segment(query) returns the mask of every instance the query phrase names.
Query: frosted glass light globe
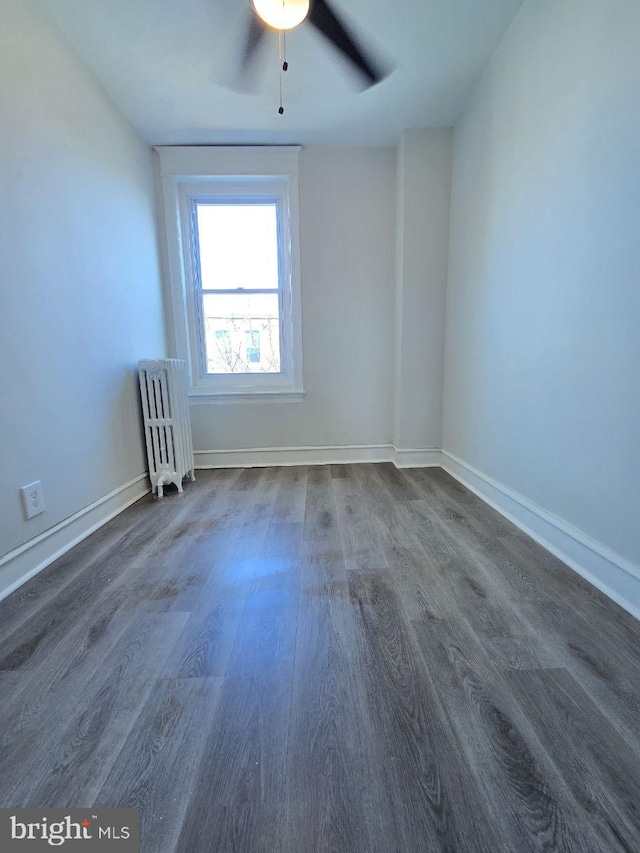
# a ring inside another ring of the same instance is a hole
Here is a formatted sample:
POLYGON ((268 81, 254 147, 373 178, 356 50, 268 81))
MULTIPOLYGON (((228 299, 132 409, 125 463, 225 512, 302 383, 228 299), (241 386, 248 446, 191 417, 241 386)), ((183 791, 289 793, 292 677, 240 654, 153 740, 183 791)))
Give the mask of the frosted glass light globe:
POLYGON ((269 26, 277 30, 286 30, 293 29, 304 21, 308 14, 310 4, 309 0, 250 0, 253 8, 258 16, 269 26))

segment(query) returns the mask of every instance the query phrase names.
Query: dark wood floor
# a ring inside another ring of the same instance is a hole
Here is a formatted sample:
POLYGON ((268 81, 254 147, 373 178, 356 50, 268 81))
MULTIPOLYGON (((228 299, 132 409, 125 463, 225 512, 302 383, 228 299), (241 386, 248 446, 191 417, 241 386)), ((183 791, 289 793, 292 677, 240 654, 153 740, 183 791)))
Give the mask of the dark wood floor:
POLYGON ((139 502, 0 604, 0 806, 138 806, 144 853, 371 851, 507 851, 640 851, 640 625, 439 469, 398 471, 389 464, 202 472, 181 497, 139 502))

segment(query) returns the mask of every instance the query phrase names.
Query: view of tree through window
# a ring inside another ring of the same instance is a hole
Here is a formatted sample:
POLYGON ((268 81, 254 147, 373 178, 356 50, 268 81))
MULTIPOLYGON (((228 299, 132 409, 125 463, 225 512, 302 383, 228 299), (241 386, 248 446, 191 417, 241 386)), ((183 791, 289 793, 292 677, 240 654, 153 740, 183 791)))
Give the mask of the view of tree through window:
POLYGON ((206 352, 208 373, 280 373, 280 331, 277 204, 271 202, 249 203, 220 202, 198 203, 196 207, 206 352))

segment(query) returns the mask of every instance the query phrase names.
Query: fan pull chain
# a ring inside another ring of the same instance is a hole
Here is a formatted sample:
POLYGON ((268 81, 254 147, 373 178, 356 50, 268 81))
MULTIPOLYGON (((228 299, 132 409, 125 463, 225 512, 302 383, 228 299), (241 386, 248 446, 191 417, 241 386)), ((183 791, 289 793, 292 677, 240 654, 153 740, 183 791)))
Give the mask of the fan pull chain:
POLYGON ((288 71, 288 63, 286 59, 286 32, 281 30, 278 33, 278 57, 281 64, 281 67, 279 75, 279 106, 278 113, 282 116, 284 113, 283 100, 282 96, 283 86, 283 72, 288 71))
MULTIPOLYGON (((278 112, 280 115, 284 115, 284 109, 282 101, 282 74, 288 70, 288 63, 286 57, 286 31, 282 30, 278 30, 278 57, 281 64, 281 69, 279 75, 279 92, 280 100, 278 112)), ((282 0, 282 5, 284 10, 286 0, 282 0)))

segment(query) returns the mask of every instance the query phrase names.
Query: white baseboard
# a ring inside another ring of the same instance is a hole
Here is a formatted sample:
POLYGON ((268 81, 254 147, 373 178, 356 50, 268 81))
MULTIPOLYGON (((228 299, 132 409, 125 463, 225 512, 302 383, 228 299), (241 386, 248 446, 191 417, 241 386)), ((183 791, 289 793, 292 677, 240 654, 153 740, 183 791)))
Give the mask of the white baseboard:
POLYGON ((260 467, 355 463, 360 462, 387 462, 393 460, 393 449, 390 444, 374 445, 326 446, 288 447, 199 451, 194 452, 196 469, 248 467, 260 467))
POLYGON ((77 512, 20 546, 0 557, 0 600, 8 596, 23 584, 110 520, 150 491, 148 475, 144 473, 77 512))
POLYGON ((261 467, 330 464, 370 463, 393 462, 398 468, 419 467, 435 467, 441 464, 440 450, 434 449, 399 449, 391 444, 374 445, 314 446, 195 451, 196 469, 234 468, 239 467, 261 467))
POLYGON ((640 620, 640 567, 615 552, 557 516, 549 512, 503 484, 486 475, 444 449, 442 466, 446 471, 549 551, 634 616, 640 620))
POLYGON ((442 463, 442 459, 440 450, 431 448, 417 449, 404 449, 393 447, 394 452, 393 461, 397 468, 436 467, 440 467, 442 463))

